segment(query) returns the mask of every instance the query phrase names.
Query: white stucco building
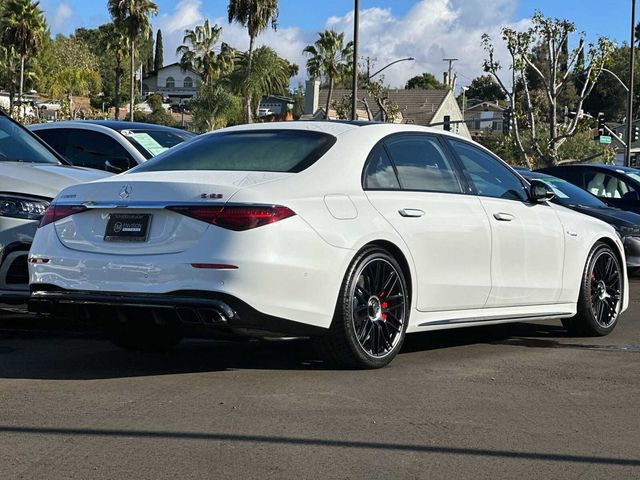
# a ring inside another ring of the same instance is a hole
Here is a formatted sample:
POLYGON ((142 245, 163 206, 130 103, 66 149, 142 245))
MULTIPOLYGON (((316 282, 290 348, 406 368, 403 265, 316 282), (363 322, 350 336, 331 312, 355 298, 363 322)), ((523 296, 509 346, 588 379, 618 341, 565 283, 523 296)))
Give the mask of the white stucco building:
POLYGON ((177 62, 150 73, 142 81, 142 92, 144 96, 151 93, 158 93, 166 97, 179 99, 184 98, 191 98, 196 95, 198 89, 201 82, 199 75, 194 70, 183 70, 177 62))

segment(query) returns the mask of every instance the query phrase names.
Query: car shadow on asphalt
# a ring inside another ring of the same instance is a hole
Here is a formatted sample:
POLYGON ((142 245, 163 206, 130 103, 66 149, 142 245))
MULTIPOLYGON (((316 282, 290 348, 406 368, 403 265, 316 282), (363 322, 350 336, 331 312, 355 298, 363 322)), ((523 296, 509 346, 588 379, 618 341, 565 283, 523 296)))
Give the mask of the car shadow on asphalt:
MULTIPOLYGON (((72 322, 50 325, 45 319, 26 316, 12 318, 0 317, 0 378, 47 379, 99 379, 248 369, 265 370, 331 370, 335 368, 323 361, 322 357, 308 340, 235 342, 206 340, 185 340, 172 350, 159 353, 148 353, 124 351, 112 345, 101 335, 72 322)), ((416 352, 426 352, 461 346, 485 344, 540 348, 560 348, 564 346, 575 348, 602 348, 602 345, 588 345, 569 337, 560 325, 521 323, 438 331, 409 335, 400 354, 416 352)))
POLYGON ((73 428, 60 428, 44 426, 28 426, 0 425, 0 433, 9 434, 58 437, 136 439, 154 440, 205 441, 233 443, 246 446, 265 445, 292 446, 314 448, 322 447, 330 448, 392 452, 397 453, 407 452, 415 454, 430 454, 463 456, 469 458, 478 457, 493 458, 497 460, 509 459, 590 465, 640 467, 640 459, 600 455, 580 455, 551 452, 538 452, 511 450, 498 450, 486 448, 475 448, 417 444, 395 443, 380 441, 358 441, 339 439, 276 436, 229 433, 204 432, 165 431, 121 429, 73 428))

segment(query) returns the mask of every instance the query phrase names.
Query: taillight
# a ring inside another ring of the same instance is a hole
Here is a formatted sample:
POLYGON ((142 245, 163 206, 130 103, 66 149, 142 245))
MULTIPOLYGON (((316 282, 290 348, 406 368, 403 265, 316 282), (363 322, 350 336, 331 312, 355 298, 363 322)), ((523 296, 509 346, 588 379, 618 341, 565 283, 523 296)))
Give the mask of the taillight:
POLYGON ((287 207, 280 206, 232 205, 221 207, 199 206, 169 206, 167 208, 178 213, 227 229, 237 231, 247 230, 276 222, 295 215, 293 211, 287 207))
POLYGON ((165 208, 192 218, 208 223, 213 223, 215 219, 220 213, 224 207, 200 206, 169 206, 165 208))
POLYGON ((83 205, 61 205, 51 204, 46 210, 43 215, 41 219, 40 223, 38 227, 39 228, 74 214, 82 212, 88 209, 83 205))

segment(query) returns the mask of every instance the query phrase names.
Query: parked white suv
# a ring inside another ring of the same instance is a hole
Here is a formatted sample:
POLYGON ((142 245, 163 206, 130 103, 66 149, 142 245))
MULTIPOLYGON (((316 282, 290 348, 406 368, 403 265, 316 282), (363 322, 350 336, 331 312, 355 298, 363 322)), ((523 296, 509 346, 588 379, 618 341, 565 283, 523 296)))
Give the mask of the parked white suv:
POLYGON ((5 115, 0 113, 0 303, 23 303, 28 297, 28 277, 27 258, 29 249, 40 219, 53 198, 64 188, 76 183, 86 182, 110 176, 107 172, 69 166, 39 139, 22 126, 5 115))

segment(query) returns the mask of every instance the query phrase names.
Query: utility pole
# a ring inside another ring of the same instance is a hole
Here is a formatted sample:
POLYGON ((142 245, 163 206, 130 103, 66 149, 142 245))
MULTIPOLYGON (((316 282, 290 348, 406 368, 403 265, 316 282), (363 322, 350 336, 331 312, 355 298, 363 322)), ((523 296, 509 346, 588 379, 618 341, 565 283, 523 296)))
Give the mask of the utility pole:
POLYGON ((443 61, 448 62, 448 69, 447 86, 452 89, 452 80, 453 62, 458 61, 458 59, 456 58, 444 58, 443 61))
POLYGON ((365 58, 367 73, 366 77, 367 77, 368 80, 371 76, 371 64, 377 60, 377 58, 373 58, 369 56, 365 57, 365 58))
POLYGON ((635 27, 636 5, 636 0, 631 0, 631 12, 630 57, 630 71, 628 84, 627 117, 627 137, 626 135, 627 145, 624 166, 630 166, 631 162, 631 148, 632 140, 633 118, 634 79, 635 55, 635 27))
POLYGON ((358 52, 359 48, 359 0, 355 0, 354 9, 354 33, 353 70, 352 95, 352 111, 351 120, 357 120, 357 104, 358 74, 358 62, 359 56, 358 52))

